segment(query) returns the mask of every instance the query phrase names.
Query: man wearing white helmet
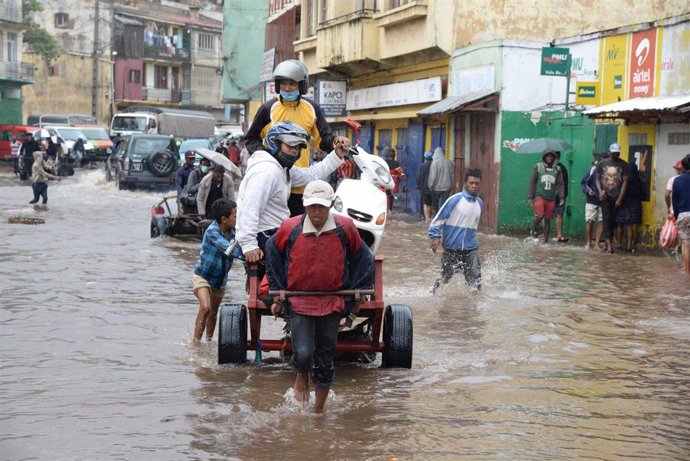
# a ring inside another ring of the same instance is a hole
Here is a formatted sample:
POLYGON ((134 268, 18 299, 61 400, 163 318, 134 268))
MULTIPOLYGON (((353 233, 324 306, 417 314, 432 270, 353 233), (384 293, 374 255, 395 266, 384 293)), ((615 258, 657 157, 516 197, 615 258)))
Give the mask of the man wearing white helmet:
MULTIPOLYGON (((342 143, 349 140, 343 136, 334 136, 320 108, 315 102, 304 97, 308 90, 308 70, 303 63, 294 59, 279 62, 274 71, 275 89, 278 96, 265 102, 259 109, 245 137, 246 146, 250 155, 262 148, 264 138, 271 127, 281 121, 291 121, 303 128, 311 137, 316 148, 324 152, 330 152, 333 148, 334 142, 338 141, 342 143)), ((303 188, 292 189, 289 199, 289 207, 292 216, 303 214, 302 196, 303 188)), ((308 144, 302 148, 299 158, 294 164, 299 167, 308 167, 310 163, 310 150, 308 144)))
POLYGON ((249 159, 246 173, 240 185, 238 196, 237 239, 247 262, 258 262, 263 258, 265 242, 290 215, 287 202, 291 186, 305 186, 311 181, 318 179, 325 179, 343 163, 343 159, 349 150, 349 141, 331 146, 331 153, 322 161, 307 168, 293 167, 299 156, 300 150, 307 146, 309 137, 306 131, 291 121, 281 121, 272 126, 267 132, 264 141, 265 150, 257 150, 249 159))

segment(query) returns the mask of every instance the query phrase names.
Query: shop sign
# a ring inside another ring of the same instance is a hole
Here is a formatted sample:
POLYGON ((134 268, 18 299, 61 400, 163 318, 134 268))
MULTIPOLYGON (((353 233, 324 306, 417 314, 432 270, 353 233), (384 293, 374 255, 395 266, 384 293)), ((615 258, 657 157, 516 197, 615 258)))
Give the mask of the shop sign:
POLYGON ((495 70, 494 65, 488 65, 454 71, 452 85, 452 96, 461 96, 472 93, 491 90, 495 88, 495 70))
POLYGON ((581 105, 596 105, 598 101, 599 94, 598 87, 598 82, 576 82, 576 96, 575 103, 581 105))
POLYGON ((628 38, 629 36, 625 34, 604 38, 601 42, 602 47, 601 52, 603 59, 603 68, 599 79, 600 83, 600 105, 604 105, 609 104, 626 99, 624 88, 626 84, 625 79, 627 74, 628 38))
POLYGON ((655 72, 656 62, 656 29, 637 32, 632 35, 631 59, 629 79, 630 83, 629 88, 629 98, 650 97, 654 95, 655 72))
POLYGON ((275 55, 275 48, 271 48, 263 53, 260 77, 260 81, 264 82, 272 79, 274 67, 275 55))
POLYGON ((347 111, 360 110, 374 108, 406 105, 440 101, 442 98, 441 77, 433 77, 431 78, 399 83, 385 85, 356 90, 350 90, 347 94, 347 111))
POLYGON ((331 81, 333 80, 320 80, 318 83, 318 102, 325 116, 330 117, 341 117, 347 114, 346 106, 347 100, 347 82, 343 80, 331 81))
POLYGON ((541 70, 540 74, 546 76, 561 76, 568 77, 570 72, 570 60, 571 56, 568 48, 562 48, 546 47, 542 49, 541 66, 541 70))

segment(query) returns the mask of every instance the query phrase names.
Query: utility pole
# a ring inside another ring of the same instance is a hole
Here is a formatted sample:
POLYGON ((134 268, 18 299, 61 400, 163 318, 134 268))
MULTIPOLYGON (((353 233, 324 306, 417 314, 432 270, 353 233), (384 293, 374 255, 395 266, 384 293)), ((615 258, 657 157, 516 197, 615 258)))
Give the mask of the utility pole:
POLYGON ((94 36, 93 40, 92 67, 92 106, 91 113, 98 120, 99 85, 99 42, 100 12, 100 0, 95 0, 94 36))

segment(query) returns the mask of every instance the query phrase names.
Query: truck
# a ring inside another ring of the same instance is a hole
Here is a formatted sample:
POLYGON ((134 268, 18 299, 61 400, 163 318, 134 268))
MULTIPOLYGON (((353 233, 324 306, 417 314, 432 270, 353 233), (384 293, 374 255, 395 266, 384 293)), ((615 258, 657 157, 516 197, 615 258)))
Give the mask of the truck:
POLYGON ((206 112, 147 106, 133 106, 115 114, 112 119, 110 127, 110 138, 117 138, 136 133, 172 135, 177 138, 200 138, 214 136, 215 119, 211 114, 206 112))

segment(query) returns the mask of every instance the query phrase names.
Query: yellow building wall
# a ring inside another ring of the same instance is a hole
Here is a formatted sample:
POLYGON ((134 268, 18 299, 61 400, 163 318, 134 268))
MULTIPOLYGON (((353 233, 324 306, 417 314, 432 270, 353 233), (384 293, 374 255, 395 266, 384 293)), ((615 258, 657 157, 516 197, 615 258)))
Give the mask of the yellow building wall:
MULTIPOLYGON (((43 59, 39 55, 24 52, 24 60, 34 64, 34 79, 37 83, 33 85, 26 85, 23 89, 23 122, 32 114, 65 114, 76 113, 90 115, 92 111, 92 95, 93 91, 92 78, 92 60, 90 56, 79 56, 63 54, 54 62, 58 69, 58 76, 48 76, 48 67, 43 59)), ((100 60, 99 65, 99 76, 97 85, 98 97, 97 117, 99 122, 104 125, 108 125, 111 118, 111 62, 100 60)))

